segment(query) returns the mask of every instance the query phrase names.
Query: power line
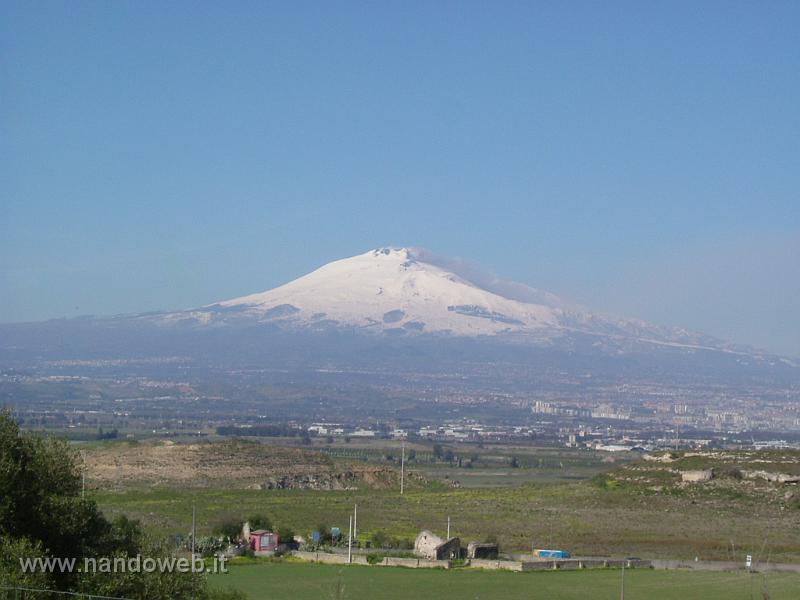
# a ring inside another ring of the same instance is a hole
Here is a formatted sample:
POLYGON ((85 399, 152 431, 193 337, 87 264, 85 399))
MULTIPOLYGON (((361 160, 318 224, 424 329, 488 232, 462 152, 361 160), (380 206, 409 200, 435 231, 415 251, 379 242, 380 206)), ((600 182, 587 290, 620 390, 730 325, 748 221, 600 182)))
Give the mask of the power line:
POLYGON ((352 564, 352 546, 353 534, 352 536, 353 528, 353 515, 350 515, 349 523, 348 536, 348 561, 347 559, 348 564, 352 564))
POLYGON ((192 540, 191 549, 192 559, 193 561, 195 556, 196 542, 196 506, 194 500, 192 503, 192 533, 191 531, 192 540))

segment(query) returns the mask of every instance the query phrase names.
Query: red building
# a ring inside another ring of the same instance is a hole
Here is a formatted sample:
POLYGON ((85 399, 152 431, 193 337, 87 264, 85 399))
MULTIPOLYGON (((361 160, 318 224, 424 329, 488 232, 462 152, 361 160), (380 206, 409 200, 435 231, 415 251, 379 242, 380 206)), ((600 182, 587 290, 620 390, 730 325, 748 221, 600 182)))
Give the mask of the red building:
POLYGON ((274 552, 279 544, 279 537, 277 533, 265 530, 255 530, 250 532, 250 545, 254 552, 274 552))

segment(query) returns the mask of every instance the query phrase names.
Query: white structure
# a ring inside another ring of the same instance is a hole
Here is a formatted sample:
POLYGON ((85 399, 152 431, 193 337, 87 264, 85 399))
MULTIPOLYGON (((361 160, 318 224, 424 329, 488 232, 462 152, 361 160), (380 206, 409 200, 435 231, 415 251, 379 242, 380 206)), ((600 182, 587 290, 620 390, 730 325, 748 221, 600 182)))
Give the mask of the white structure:
POLYGON ((713 470, 699 470, 681 471, 681 478, 683 482, 687 482, 696 483, 710 481, 713 477, 713 470))
POLYGON ((414 548, 414 552, 431 560, 435 560, 437 548, 445 541, 438 536, 427 530, 424 530, 419 533, 415 541, 414 548))

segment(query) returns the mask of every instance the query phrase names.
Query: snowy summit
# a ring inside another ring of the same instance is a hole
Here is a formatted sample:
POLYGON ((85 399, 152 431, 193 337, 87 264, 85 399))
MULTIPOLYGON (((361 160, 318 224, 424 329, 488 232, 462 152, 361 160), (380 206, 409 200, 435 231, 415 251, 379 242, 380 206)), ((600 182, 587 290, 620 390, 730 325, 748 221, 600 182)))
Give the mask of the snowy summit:
POLYGON ((353 257, 332 262, 302 277, 275 289, 218 303, 220 307, 240 309, 254 317, 284 320, 300 324, 320 324, 360 328, 393 333, 408 332, 447 333, 470 335, 533 330, 559 326, 558 310, 542 305, 519 302, 481 288, 453 272, 423 260, 424 252, 406 248, 381 248, 353 257))
POLYGON ((657 326, 637 319, 619 319, 591 312, 584 308, 566 303, 553 294, 497 277, 463 261, 438 257, 423 249, 383 247, 352 257, 331 262, 308 274, 274 289, 213 304, 198 309, 160 314, 153 319, 159 324, 205 328, 212 327, 267 325, 286 330, 319 332, 341 330, 409 337, 422 335, 469 336, 506 336, 548 344, 554 340, 596 339, 596 343, 620 345, 629 342, 697 348, 724 349, 724 344, 714 338, 683 329, 657 326))

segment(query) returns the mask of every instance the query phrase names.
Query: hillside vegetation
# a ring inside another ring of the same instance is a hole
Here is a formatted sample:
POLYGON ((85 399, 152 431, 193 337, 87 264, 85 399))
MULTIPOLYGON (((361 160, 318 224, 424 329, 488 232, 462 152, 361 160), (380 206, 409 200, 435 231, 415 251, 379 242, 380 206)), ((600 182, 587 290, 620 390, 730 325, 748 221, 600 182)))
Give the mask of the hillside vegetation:
POLYGON ((647 455, 640 461, 630 463, 596 477, 594 481, 602 487, 610 489, 622 488, 631 493, 645 495, 668 495, 685 498, 692 503, 702 502, 722 509, 733 508, 733 504, 748 505, 753 504, 783 511, 800 509, 800 452, 789 450, 769 450, 755 451, 740 450, 736 451, 692 452, 666 452, 647 455))
POLYGON ((86 449, 85 454, 88 480, 92 486, 106 490, 156 486, 165 487, 260 489, 301 489, 340 490, 364 487, 384 488, 398 484, 398 475, 392 468, 359 464, 353 465, 337 463, 324 454, 308 450, 268 445, 239 439, 214 442, 180 443, 167 441, 124 442, 96 445, 86 449))

